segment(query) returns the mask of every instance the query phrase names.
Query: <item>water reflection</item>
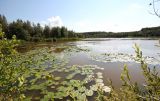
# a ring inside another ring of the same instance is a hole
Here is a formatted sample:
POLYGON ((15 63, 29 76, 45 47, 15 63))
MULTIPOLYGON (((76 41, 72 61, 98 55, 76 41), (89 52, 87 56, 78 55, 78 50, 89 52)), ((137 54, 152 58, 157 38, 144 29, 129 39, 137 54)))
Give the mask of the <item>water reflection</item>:
MULTIPOLYGON (((155 44, 158 44, 158 40, 136 39, 114 39, 93 39, 88 39, 84 41, 79 41, 75 42, 78 47, 88 47, 91 51, 89 52, 94 54, 109 53, 116 53, 135 54, 133 47, 133 46, 135 43, 139 44, 143 52, 143 55, 153 57, 159 60, 160 60, 158 53, 159 53, 160 49, 159 47, 155 46, 155 44)), ((120 74, 125 63, 126 65, 127 63, 131 76, 131 80, 134 82, 139 82, 137 83, 142 84, 144 83, 144 79, 141 72, 140 68, 140 64, 133 62, 105 62, 107 63, 95 61, 88 57, 88 53, 77 53, 70 57, 70 60, 68 65, 73 65, 75 64, 82 65, 86 64, 97 65, 100 67, 104 68, 103 73, 104 79, 104 83, 107 84, 107 78, 108 78, 112 79, 113 83, 113 84, 115 87, 119 87, 121 83, 120 78, 120 74)))
MULTIPOLYGON (((139 83, 139 84, 143 84, 144 83, 144 79, 141 72, 140 68, 140 64, 139 64, 135 62, 121 62, 123 61, 115 62, 108 62, 96 61, 91 58, 90 59, 90 54, 94 54, 111 53, 119 53, 130 54, 134 55, 135 53, 133 47, 133 46, 136 42, 141 47, 144 56, 148 56, 156 58, 158 60, 160 60, 160 47, 157 47, 157 44, 159 44, 159 42, 158 40, 138 39, 120 38, 122 39, 112 38, 106 38, 108 39, 102 38, 104 39, 87 39, 80 41, 63 43, 52 43, 34 44, 30 44, 32 45, 27 44, 28 47, 29 45, 29 49, 28 50, 35 49, 35 47, 42 47, 46 46, 52 48, 56 50, 56 54, 58 54, 59 55, 61 59, 63 59, 65 54, 67 54, 63 51, 66 49, 62 48, 57 48, 57 49, 54 47, 61 46, 66 46, 64 47, 71 46, 76 46, 80 48, 86 48, 86 47, 91 51, 87 52, 71 52, 69 58, 68 66, 73 65, 96 65, 99 67, 104 68, 103 73, 103 79, 105 84, 107 84, 107 80, 108 78, 112 79, 113 83, 113 84, 115 87, 119 87, 121 85, 120 76, 124 64, 127 64, 131 75, 131 79, 133 82, 135 81, 139 83)), ((26 49, 25 47, 25 51, 27 51, 27 47, 26 49)), ((160 65, 158 68, 159 68, 160 71, 160 65)))

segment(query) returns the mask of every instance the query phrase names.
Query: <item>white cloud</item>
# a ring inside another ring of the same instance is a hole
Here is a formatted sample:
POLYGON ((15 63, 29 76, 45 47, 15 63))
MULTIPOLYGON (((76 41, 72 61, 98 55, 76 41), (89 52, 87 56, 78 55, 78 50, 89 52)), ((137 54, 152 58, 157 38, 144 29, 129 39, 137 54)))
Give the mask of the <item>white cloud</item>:
POLYGON ((58 16, 54 16, 52 17, 47 19, 48 23, 49 21, 49 26, 53 27, 56 26, 62 26, 63 24, 61 18, 58 16))
POLYGON ((54 16, 49 18, 45 21, 41 21, 42 26, 47 25, 49 25, 51 27, 59 27, 63 26, 63 23, 60 17, 61 16, 54 16))

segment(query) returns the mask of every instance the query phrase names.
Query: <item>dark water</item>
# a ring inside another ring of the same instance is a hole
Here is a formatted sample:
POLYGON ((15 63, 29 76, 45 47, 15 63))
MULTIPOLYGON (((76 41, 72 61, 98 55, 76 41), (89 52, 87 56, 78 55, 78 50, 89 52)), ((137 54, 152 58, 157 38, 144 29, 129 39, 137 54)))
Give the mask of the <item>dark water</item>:
MULTIPOLYGON (((120 38, 122 39, 115 38, 117 39, 109 38, 104 38, 100 39, 86 39, 81 41, 62 43, 42 43, 34 45, 35 46, 30 45, 29 44, 30 48, 29 50, 33 48, 34 47, 41 47, 45 46, 54 47, 58 45, 64 44, 65 45, 72 45, 83 48, 87 48, 90 49, 90 52, 79 52, 77 53, 73 52, 69 58, 69 63, 66 65, 96 65, 105 69, 101 72, 103 72, 103 79, 105 84, 107 85, 107 79, 109 78, 113 81, 113 85, 116 87, 120 87, 121 83, 120 79, 120 75, 123 68, 124 64, 127 64, 129 71, 131 75, 131 80, 134 82, 139 82, 137 83, 142 84, 144 83, 144 79, 141 72, 140 65, 140 64, 133 62, 105 62, 92 60, 89 56, 89 54, 93 54, 110 53, 118 53, 135 54, 133 47, 133 46, 135 43, 139 45, 141 47, 144 56, 148 56, 153 57, 159 60, 160 60, 160 52, 159 41, 155 39, 154 40, 150 39, 151 40, 145 39, 138 39, 120 38)), ((64 53, 59 53, 59 55, 62 55, 62 59, 64 53)), ((160 68, 159 64, 157 67, 158 67, 160 71, 160 68)), ((29 49, 25 49, 25 51, 27 50, 29 49)))

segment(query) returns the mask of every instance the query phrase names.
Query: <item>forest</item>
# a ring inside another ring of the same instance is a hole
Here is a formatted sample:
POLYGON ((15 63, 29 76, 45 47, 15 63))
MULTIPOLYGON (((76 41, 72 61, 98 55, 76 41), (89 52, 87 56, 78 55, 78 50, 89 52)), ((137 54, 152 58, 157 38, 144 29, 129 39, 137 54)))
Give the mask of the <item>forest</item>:
POLYGON ((39 23, 35 24, 30 21, 24 21, 20 19, 17 20, 10 23, 9 23, 4 15, 0 15, 0 22, 2 25, 2 29, 4 33, 5 31, 5 36, 9 39, 11 39, 13 35, 16 35, 17 39, 19 39, 29 41, 36 41, 34 42, 41 41, 55 41, 58 39, 68 39, 85 38, 113 38, 130 37, 160 37, 160 28, 159 26, 157 27, 143 28, 139 31, 127 32, 100 32, 102 31, 96 32, 77 32, 70 30, 69 30, 65 27, 64 26, 60 27, 51 27, 47 25, 46 24, 43 28, 42 25, 39 23))
POLYGON ((17 39, 19 39, 29 41, 45 41, 49 40, 47 41, 53 40, 55 41, 56 39, 63 38, 79 38, 83 36, 79 34, 78 34, 71 30, 69 30, 65 27, 64 26, 60 27, 51 27, 47 25, 44 26, 44 27, 39 23, 36 24, 29 21, 24 21, 20 19, 17 19, 17 20, 10 23, 8 23, 6 17, 4 15, 0 15, 0 25, 1 23, 3 27, 2 28, 3 32, 5 32, 5 36, 9 39, 11 39, 13 35, 16 35, 17 39))
POLYGON ((159 26, 157 27, 143 28, 139 31, 125 32, 85 32, 80 34, 82 34, 87 38, 111 38, 109 37, 114 38, 120 38, 124 37, 122 38, 127 37, 160 37, 160 27, 159 26))

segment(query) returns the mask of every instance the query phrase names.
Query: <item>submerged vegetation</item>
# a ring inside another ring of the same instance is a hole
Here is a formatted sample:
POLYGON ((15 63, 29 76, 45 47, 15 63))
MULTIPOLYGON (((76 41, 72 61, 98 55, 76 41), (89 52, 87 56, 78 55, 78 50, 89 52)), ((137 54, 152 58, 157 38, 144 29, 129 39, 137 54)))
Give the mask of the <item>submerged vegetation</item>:
POLYGON ((148 66, 146 58, 142 56, 142 52, 138 45, 134 45, 136 56, 128 55, 120 53, 116 54, 110 54, 106 53, 99 56, 100 58, 90 56, 95 60, 114 61, 118 61, 121 57, 122 61, 131 59, 131 61, 136 61, 141 64, 141 69, 143 74, 146 81, 144 85, 140 85, 140 87, 138 83, 133 83, 130 76, 127 65, 124 65, 124 68, 121 74, 122 87, 117 90, 112 86, 112 82, 110 79, 107 87, 103 81, 107 79, 103 77, 103 68, 99 67, 95 65, 67 65, 69 56, 75 53, 80 52, 89 52, 90 50, 74 46, 65 46, 63 45, 55 47, 46 47, 34 50, 24 53, 20 53, 16 51, 16 47, 17 47, 20 41, 18 41, 14 35, 9 41, 4 35, 1 28, 0 29, 0 76, 0 100, 5 101, 20 100, 25 101, 34 100, 49 101, 60 100, 65 101, 63 100, 70 101, 86 101, 90 100, 101 101, 136 101, 143 100, 141 101, 151 100, 160 101, 160 78, 155 66, 152 71, 148 66), (57 53, 65 53, 61 55, 57 53))

